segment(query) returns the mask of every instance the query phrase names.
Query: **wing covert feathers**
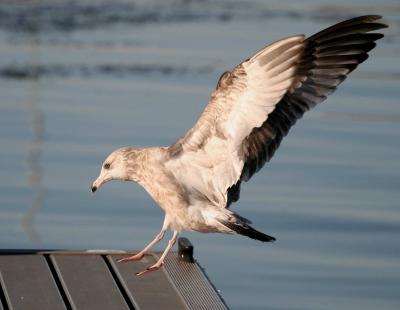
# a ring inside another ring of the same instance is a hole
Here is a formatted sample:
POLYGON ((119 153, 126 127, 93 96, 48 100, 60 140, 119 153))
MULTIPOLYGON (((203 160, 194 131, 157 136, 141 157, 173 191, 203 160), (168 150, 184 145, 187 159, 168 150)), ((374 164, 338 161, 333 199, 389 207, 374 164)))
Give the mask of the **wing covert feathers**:
POLYGON ((267 117, 294 82, 299 59, 304 48, 304 36, 299 35, 289 37, 275 42, 261 50, 252 57, 230 71, 225 72, 220 78, 207 106, 193 128, 182 138, 170 148, 176 153, 178 146, 187 151, 196 151, 203 148, 212 136, 219 136, 229 140, 235 147, 239 148, 245 137, 249 135, 253 128, 261 126, 267 117))
POLYGON ((221 87, 217 88, 212 97, 212 102, 227 112, 225 117, 219 118, 219 122, 223 130, 225 136, 232 141, 234 146, 239 146, 250 133, 253 128, 261 126, 270 113, 274 110, 275 106, 293 84, 299 60, 304 48, 304 36, 292 36, 273 43, 258 52, 252 57, 234 69, 230 77, 230 83, 225 83, 226 87, 221 87))

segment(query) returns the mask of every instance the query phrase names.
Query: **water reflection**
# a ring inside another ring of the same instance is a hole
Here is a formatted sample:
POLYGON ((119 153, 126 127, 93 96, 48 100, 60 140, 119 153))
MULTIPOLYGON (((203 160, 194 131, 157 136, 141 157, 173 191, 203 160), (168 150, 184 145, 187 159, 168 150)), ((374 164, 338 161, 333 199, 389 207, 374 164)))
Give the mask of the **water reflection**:
MULTIPOLYGON (((43 185, 43 169, 40 162, 41 160, 42 150, 41 150, 45 136, 45 120, 43 111, 39 108, 40 96, 40 87, 38 78, 33 78, 31 86, 28 92, 27 109, 31 117, 32 125, 32 141, 28 146, 26 159, 28 168, 28 182, 33 194, 31 207, 27 211, 21 218, 21 225, 24 231, 27 235, 31 243, 36 244, 40 244, 41 240, 39 235, 35 226, 35 218, 42 208, 45 195, 45 189, 43 185)), ((32 41, 30 52, 33 63, 40 63, 40 41, 38 37, 36 40, 32 41)))

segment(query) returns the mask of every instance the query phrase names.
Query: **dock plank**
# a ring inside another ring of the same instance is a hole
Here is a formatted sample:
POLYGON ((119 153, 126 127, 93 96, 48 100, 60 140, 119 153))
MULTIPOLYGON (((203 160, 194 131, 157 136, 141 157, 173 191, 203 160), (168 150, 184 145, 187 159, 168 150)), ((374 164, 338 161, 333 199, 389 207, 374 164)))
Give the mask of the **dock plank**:
POLYGON ((166 258, 164 267, 166 272, 168 273, 171 281, 180 293, 187 304, 189 309, 204 310, 212 309, 215 310, 227 310, 228 308, 221 296, 217 293, 215 288, 211 284, 205 274, 201 271, 201 267, 196 263, 191 263, 177 259, 177 253, 169 253, 166 258))
POLYGON ((44 256, 38 255, 0 255, 0 266, 1 284, 9 308, 15 310, 65 310, 66 308, 59 292, 48 265, 44 256))
POLYGON ((171 284, 170 280, 163 271, 153 272, 141 277, 134 275, 138 272, 142 271, 156 262, 156 261, 153 255, 147 255, 139 262, 118 263, 115 261, 127 255, 108 255, 107 257, 128 294, 128 295, 135 307, 135 309, 153 309, 174 310, 187 309, 186 305, 182 299, 181 296, 171 284))
POLYGON ((0 310, 4 310, 3 305, 3 303, 6 304, 6 302, 3 288, 2 287, 2 282, 1 269, 0 272, 0 310))
POLYGON ((89 250, 85 251, 22 249, 0 249, 0 310, 38 309, 45 310, 76 310, 153 309, 186 309, 190 310, 205 309, 228 309, 223 300, 205 274, 201 267, 193 257, 193 246, 188 239, 181 238, 178 242, 178 252, 170 253, 167 257, 165 266, 159 271, 139 277, 134 274, 157 262, 160 253, 153 253, 144 257, 142 261, 123 264, 117 263, 117 259, 133 254, 128 252, 119 250, 89 250))
POLYGON ((51 259, 57 272, 66 294, 71 305, 72 309, 99 310, 117 310, 130 309, 118 288, 102 256, 98 255, 51 255, 51 259))

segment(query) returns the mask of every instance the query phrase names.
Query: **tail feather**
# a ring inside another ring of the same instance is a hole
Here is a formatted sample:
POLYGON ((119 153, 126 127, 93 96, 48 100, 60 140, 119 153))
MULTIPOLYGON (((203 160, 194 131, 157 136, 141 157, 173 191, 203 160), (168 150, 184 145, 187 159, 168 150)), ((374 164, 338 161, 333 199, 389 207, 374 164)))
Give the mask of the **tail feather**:
POLYGON ((247 224, 243 222, 238 221, 234 222, 223 220, 219 220, 219 222, 228 228, 237 233, 248 237, 257 240, 264 242, 272 242, 276 240, 274 237, 265 234, 259 231, 258 231, 247 224))

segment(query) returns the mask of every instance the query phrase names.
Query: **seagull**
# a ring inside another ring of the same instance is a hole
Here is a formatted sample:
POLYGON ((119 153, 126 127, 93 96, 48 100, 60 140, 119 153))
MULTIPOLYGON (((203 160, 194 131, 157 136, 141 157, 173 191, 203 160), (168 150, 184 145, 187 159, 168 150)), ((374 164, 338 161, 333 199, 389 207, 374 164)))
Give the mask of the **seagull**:
POLYGON ((158 261, 137 275, 143 275, 161 268, 167 255, 182 231, 194 231, 208 233, 238 234, 264 242, 270 242, 276 239, 253 228, 250 221, 230 209, 230 205, 239 200, 241 184, 247 181, 269 161, 290 129, 304 113, 326 99, 357 66, 368 58, 368 52, 376 46, 375 41, 382 38, 383 34, 370 32, 387 27, 378 15, 366 15, 343 21, 307 38, 303 35, 293 35, 277 41, 265 47, 237 66, 221 75, 205 109, 193 127, 173 144, 166 147, 123 147, 111 152, 102 165, 100 174, 91 187, 92 193, 110 180, 132 181, 142 186, 166 213, 161 230, 149 244, 137 254, 118 260, 124 262, 141 260, 155 244, 162 240, 168 228, 172 231, 172 236, 158 261))

